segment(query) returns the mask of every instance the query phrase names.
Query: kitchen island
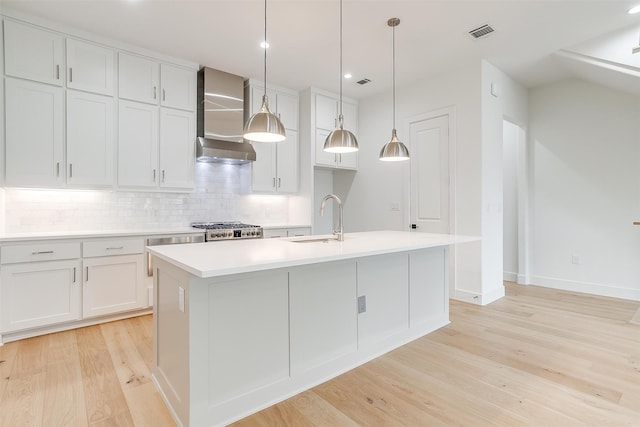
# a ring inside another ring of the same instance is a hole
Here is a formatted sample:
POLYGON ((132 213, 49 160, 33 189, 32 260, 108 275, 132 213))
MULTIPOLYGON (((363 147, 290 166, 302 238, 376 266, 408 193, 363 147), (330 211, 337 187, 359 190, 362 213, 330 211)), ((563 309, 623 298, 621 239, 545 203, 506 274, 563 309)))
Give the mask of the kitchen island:
POLYGON ((311 236, 300 238, 236 241, 149 247, 154 257, 155 282, 154 327, 154 380, 178 423, 184 426, 223 425, 244 417, 336 376, 449 323, 448 286, 448 251, 450 245, 479 240, 473 237, 390 231, 347 233, 343 242, 334 241, 332 236, 311 236))

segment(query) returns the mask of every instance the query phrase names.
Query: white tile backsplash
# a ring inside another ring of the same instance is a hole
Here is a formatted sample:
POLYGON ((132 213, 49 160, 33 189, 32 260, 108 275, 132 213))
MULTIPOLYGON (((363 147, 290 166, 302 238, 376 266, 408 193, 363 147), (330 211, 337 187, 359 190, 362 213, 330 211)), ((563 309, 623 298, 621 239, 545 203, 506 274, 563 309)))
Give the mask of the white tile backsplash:
POLYGON ((289 197, 281 195, 251 195, 251 165, 231 165, 196 162, 196 190, 192 193, 130 192, 126 191, 23 189, 5 188, 0 194, 0 224, 5 232, 29 232, 177 228, 186 227, 196 221, 227 221, 238 220, 250 224, 288 223, 289 197))

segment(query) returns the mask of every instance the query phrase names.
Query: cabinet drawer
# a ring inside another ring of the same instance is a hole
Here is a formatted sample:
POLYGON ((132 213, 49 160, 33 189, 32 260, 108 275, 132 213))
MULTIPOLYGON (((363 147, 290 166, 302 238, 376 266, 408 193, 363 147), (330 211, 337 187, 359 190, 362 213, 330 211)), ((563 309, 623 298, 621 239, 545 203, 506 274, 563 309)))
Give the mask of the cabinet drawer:
POLYGON ((1 247, 0 258, 0 263, 5 264, 39 261, 47 261, 80 258, 81 253, 80 248, 80 243, 76 242, 70 243, 56 243, 40 242, 21 245, 9 245, 1 247))
POLYGON ((135 239, 103 239, 83 242, 83 257, 95 257, 115 255, 136 254, 144 253, 144 239, 137 238, 135 239))
POLYGON ((263 238, 267 239, 270 238, 276 238, 287 237, 287 229, 264 229, 263 232, 263 238))

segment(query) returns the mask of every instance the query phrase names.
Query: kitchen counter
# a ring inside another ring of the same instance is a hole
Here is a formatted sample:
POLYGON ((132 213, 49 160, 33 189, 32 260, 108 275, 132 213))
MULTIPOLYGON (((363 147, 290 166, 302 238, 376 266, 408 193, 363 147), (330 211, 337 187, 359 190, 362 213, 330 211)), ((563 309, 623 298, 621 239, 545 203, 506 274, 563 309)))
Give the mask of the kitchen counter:
POLYGON ((449 245, 480 240, 476 237, 389 231, 346 233, 344 241, 309 241, 335 236, 310 236, 290 238, 262 239, 148 247, 154 258, 154 366, 152 378, 179 426, 205 426, 226 425, 332 378, 449 323, 449 245))
POLYGON ((81 239, 90 238, 113 237, 147 236, 164 235, 187 234, 204 234, 204 231, 189 227, 175 229, 151 229, 147 230, 143 229, 111 230, 95 230, 73 231, 37 232, 5 233, 0 233, 0 243, 39 240, 81 239))
POLYGON ((467 236, 391 231, 377 231, 373 232, 347 233, 343 242, 332 240, 325 243, 319 242, 304 242, 310 239, 336 239, 331 235, 317 235, 299 238, 257 239, 164 246, 149 247, 149 251, 155 256, 171 263, 200 278, 205 278, 310 264, 434 247, 475 241, 480 238, 467 236))

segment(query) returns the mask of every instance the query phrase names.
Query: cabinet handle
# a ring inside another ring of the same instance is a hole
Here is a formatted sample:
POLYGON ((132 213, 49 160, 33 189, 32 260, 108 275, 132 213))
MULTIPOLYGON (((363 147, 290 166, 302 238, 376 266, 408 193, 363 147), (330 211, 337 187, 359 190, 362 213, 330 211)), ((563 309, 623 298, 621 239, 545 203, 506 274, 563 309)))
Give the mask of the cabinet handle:
POLYGON ((164 184, 165 180, 165 170, 162 170, 162 181, 164 184))
POLYGON ((69 178, 72 178, 73 174, 73 168, 71 162, 69 165, 69 178))
POLYGON ((86 273, 86 277, 85 281, 89 281, 89 268, 87 265, 85 268, 86 273))
POLYGON ((59 80, 60 78, 60 66, 58 63, 56 66, 56 80, 59 80))
POLYGON ((69 82, 72 82, 73 80, 73 76, 72 67, 69 67, 69 82))
POLYGON ((60 162, 57 162, 56 165, 56 177, 59 177, 60 175, 60 162))
POLYGON ((276 185, 276 179, 274 176, 272 179, 272 187, 274 187, 275 189, 276 185))
POLYGON ((53 250, 48 250, 50 251, 40 251, 32 252, 32 255, 50 254, 52 254, 55 252, 53 250))
POLYGON ((163 87, 162 92, 162 101, 165 101, 166 97, 165 89, 163 87))
POLYGON ((76 267, 74 267, 73 270, 73 283, 76 283, 76 267))
POLYGON ((278 178, 278 188, 282 187, 281 186, 281 178, 278 178))
POLYGON ((124 246, 121 246, 117 247, 107 247, 106 250, 119 250, 124 249, 124 246))
POLYGON ((154 99, 157 99, 157 88, 155 85, 153 88, 153 95, 154 99))
POLYGON ((155 184, 156 180, 156 169, 153 169, 153 181, 155 184))

